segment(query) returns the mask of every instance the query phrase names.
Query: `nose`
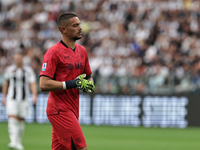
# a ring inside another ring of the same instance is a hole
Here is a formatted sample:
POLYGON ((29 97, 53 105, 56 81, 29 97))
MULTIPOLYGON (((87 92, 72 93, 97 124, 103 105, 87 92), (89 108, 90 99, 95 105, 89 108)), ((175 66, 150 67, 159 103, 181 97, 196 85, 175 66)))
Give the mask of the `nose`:
POLYGON ((79 30, 82 30, 82 28, 79 24, 79 30))

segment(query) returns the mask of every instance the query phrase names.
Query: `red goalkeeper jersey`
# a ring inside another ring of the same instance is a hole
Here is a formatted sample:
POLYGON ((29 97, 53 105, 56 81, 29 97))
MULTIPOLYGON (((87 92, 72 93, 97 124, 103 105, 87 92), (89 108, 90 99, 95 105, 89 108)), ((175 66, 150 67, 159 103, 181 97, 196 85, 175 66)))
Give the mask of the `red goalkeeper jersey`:
MULTIPOLYGON (((89 75, 91 74, 91 70, 89 64, 89 62, 86 50, 82 45, 76 44, 75 50, 71 50, 73 49, 67 47, 63 41, 60 41, 53 46, 45 53, 40 73, 40 76, 46 76, 54 80, 59 81, 64 81, 73 80, 78 76, 84 73, 88 76, 89 75)), ((55 91, 50 91, 49 94, 46 112, 47 110, 47 115, 49 115, 68 112, 68 111, 72 111, 77 117, 78 119, 79 115, 79 90, 77 89, 65 89, 67 90, 55 91)))

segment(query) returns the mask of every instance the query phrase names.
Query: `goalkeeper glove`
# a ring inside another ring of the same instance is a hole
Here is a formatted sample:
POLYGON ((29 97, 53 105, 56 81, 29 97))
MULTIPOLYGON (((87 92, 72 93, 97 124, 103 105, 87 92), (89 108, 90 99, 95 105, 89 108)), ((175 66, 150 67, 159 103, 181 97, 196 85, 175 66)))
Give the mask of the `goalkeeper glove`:
POLYGON ((92 84, 94 83, 88 80, 84 81, 86 82, 85 85, 88 85, 84 88, 82 88, 83 92, 88 93, 86 94, 93 93, 95 89, 95 88, 94 84, 92 84))
POLYGON ((63 84, 63 89, 67 89, 76 88, 81 89, 85 92, 87 93, 91 93, 94 92, 95 87, 93 83, 92 82, 85 79, 84 79, 86 76, 86 74, 83 74, 79 76, 74 80, 64 81, 63 84))
POLYGON ((79 76, 74 80, 76 80, 76 84, 77 84, 79 88, 83 90, 83 92, 87 93, 87 94, 95 92, 94 91, 95 87, 93 83, 94 82, 92 82, 83 78, 87 77, 85 76, 87 75, 83 74, 79 76))

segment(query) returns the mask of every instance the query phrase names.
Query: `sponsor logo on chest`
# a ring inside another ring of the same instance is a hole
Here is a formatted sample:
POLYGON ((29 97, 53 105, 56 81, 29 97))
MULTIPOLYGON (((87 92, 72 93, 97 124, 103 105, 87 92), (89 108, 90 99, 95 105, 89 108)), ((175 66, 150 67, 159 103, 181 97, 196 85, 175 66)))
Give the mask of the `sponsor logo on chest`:
POLYGON ((85 69, 85 63, 83 62, 79 62, 82 61, 84 59, 84 55, 83 54, 79 54, 75 59, 77 60, 72 59, 74 58, 68 55, 63 56, 64 58, 64 62, 62 63, 65 63, 67 61, 69 64, 67 66, 68 69, 71 70, 76 69, 74 70, 81 69, 85 69), (74 62, 75 61, 77 62, 74 62))
POLYGON ((84 69, 85 67, 85 63, 81 62, 79 63, 72 63, 68 64, 67 68, 70 70, 75 69, 84 69))

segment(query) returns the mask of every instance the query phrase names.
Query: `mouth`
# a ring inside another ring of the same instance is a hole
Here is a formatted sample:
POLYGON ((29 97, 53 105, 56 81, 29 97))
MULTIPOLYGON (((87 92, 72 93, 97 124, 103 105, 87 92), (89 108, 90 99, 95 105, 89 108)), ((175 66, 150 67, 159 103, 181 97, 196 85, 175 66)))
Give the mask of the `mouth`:
POLYGON ((81 35, 82 35, 82 32, 81 31, 76 34, 81 35))

